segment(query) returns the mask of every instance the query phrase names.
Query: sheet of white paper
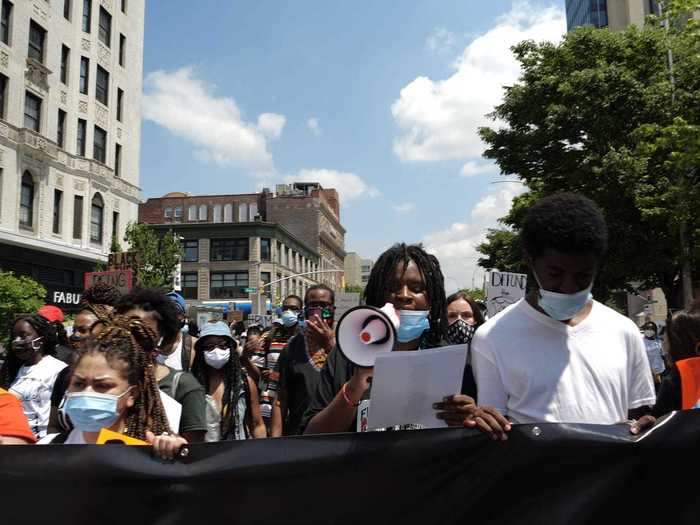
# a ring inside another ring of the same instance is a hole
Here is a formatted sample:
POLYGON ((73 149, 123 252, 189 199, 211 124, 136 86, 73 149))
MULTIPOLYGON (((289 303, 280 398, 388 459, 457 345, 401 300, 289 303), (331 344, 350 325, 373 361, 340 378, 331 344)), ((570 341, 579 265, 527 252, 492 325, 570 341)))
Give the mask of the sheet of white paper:
POLYGON ((377 356, 374 369, 371 391, 371 403, 369 408, 368 429, 375 429, 407 424, 420 424, 428 428, 439 428, 447 426, 445 422, 436 418, 437 411, 432 408, 433 404, 442 400, 446 396, 460 393, 461 389, 467 351, 466 344, 446 347, 416 351, 393 352, 377 356))

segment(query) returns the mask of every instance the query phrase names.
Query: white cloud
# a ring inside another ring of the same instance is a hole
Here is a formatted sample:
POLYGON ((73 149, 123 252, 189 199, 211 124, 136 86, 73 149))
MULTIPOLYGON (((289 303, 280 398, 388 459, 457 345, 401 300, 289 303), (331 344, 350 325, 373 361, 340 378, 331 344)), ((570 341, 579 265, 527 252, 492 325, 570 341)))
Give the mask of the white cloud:
POLYGON ((320 128, 318 119, 314 117, 312 117, 307 120, 307 127, 317 136, 321 134, 321 130, 320 128))
POLYGON ((194 154, 198 159, 224 166, 234 165, 248 169, 257 174, 274 173, 274 163, 268 148, 267 133, 282 129, 280 122, 281 115, 265 114, 260 116, 259 122, 266 126, 265 133, 254 123, 246 122, 233 98, 214 95, 212 87, 196 77, 192 67, 184 67, 171 72, 159 70, 146 75, 143 102, 143 117, 167 129, 172 133, 188 141, 196 148, 194 154))
POLYGON ((488 228, 494 228, 499 226, 497 220, 509 211, 513 198, 522 193, 526 189, 522 184, 512 183, 505 183, 499 188, 483 196, 475 205, 470 212, 465 222, 455 222, 446 229, 426 235, 423 240, 428 251, 436 255, 440 261, 443 272, 446 278, 446 286, 448 293, 463 287, 481 287, 483 271, 476 263, 480 255, 475 248, 484 241, 488 228))
POLYGON ((338 191, 341 201, 341 205, 353 200, 363 197, 375 198, 381 195, 378 189, 368 184, 360 177, 353 173, 340 171, 329 169, 303 169, 293 176, 288 176, 284 179, 287 183, 298 182, 318 182, 325 188, 332 188, 338 191))
POLYGON ((426 48, 432 52, 443 53, 451 53, 454 51, 457 41, 455 35, 444 28, 436 28, 428 37, 426 40, 426 48))
POLYGON ((478 127, 493 124, 484 116, 502 101, 503 85, 511 85, 519 78, 519 66, 510 49, 512 45, 527 39, 539 41, 559 41, 566 30, 565 17, 561 7, 536 8, 528 2, 515 2, 510 12, 499 18, 493 27, 473 40, 454 64, 455 70, 453 75, 443 80, 435 80, 420 75, 403 88, 390 109, 401 134, 394 140, 393 151, 402 161, 430 161, 479 158, 484 146, 477 133, 478 127))
POLYGON ((416 210, 415 209, 415 204, 411 202, 406 202, 404 203, 392 206, 393 210, 398 213, 403 214, 407 214, 411 213, 416 210))
POLYGON ((279 138, 286 123, 286 117, 283 115, 272 113, 264 113, 258 116, 258 129, 267 137, 271 139, 275 139, 279 138))
POLYGON ((497 172, 497 168, 492 164, 482 164, 472 161, 467 161, 463 166, 460 173, 463 177, 471 177, 485 174, 489 173, 493 173, 497 172))

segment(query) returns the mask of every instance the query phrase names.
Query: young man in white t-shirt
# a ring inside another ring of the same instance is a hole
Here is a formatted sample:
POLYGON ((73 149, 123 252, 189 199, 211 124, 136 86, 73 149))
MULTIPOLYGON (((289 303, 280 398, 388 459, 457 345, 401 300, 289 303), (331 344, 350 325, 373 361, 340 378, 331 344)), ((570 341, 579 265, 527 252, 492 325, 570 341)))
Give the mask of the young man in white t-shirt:
MULTIPOLYGON (((529 209, 521 231, 521 241, 527 262, 538 286, 525 298, 507 308, 480 327, 473 340, 472 355, 480 406, 493 406, 515 423, 554 422, 571 423, 612 424, 642 416, 631 428, 633 434, 654 424, 654 419, 646 415, 655 402, 654 386, 641 334, 632 321, 593 299, 591 292, 600 263, 607 249, 607 228, 601 212, 591 200, 575 194, 560 194, 542 199, 529 209)), ((496 422, 490 422, 496 436, 505 439, 505 430, 496 422)))

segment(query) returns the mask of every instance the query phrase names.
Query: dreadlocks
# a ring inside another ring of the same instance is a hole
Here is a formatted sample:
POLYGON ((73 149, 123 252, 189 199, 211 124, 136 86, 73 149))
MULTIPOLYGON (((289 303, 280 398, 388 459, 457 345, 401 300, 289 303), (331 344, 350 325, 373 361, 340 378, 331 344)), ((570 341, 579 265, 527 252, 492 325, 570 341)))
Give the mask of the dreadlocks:
MULTIPOLYGON (((56 327, 49 321, 43 317, 37 314, 25 314, 18 316, 11 321, 9 332, 10 336, 6 347, 11 349, 11 341, 14 328, 19 322, 25 322, 32 326, 37 333, 42 338, 41 345, 41 351, 42 355, 54 355, 57 342, 57 337, 56 327)), ((14 381, 23 363, 18 359, 13 351, 7 352, 7 358, 0 369, 0 388, 8 389, 14 381)))
POLYGON ((128 410, 125 419, 127 435, 144 441, 147 429, 157 435, 170 431, 164 408, 161 401, 155 374, 154 358, 156 351, 155 334, 139 320, 120 316, 113 319, 96 338, 91 339, 86 345, 78 350, 78 356, 74 365, 75 368, 85 354, 102 353, 109 364, 120 361, 126 365, 125 371, 129 384, 137 387, 138 397, 133 407, 128 410))
POLYGON ((384 306, 395 289, 397 268, 401 265, 404 274, 411 260, 416 264, 425 283, 426 294, 430 305, 430 329, 426 335, 428 342, 433 345, 438 345, 447 329, 446 306, 444 279, 439 263, 436 257, 426 252, 421 245, 409 245, 401 243, 393 246, 382 254, 372 268, 365 291, 365 300, 368 305, 380 308, 384 306))
POLYGON ((83 292, 80 304, 80 311, 90 311, 97 318, 99 322, 105 324, 109 322, 114 308, 121 296, 119 290, 113 286, 102 282, 98 282, 83 292))
MULTIPOLYGON (((222 440, 231 440, 236 439, 236 430, 240 424, 238 412, 238 405, 242 392, 246 397, 247 405, 249 405, 249 396, 247 388, 247 381, 243 374, 241 362, 234 343, 231 348, 229 360, 224 369, 224 393, 222 401, 220 427, 222 440)), ((206 363, 204 357, 204 351, 195 349, 195 356, 191 372, 208 393, 210 384, 209 372, 210 368, 206 363)))

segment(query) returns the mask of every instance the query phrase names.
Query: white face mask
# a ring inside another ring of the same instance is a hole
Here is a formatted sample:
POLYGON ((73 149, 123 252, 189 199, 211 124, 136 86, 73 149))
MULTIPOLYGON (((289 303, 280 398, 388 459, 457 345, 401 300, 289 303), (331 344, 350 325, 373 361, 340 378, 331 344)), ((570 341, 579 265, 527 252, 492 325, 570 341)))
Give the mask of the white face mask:
POLYGON ((205 362, 210 366, 216 369, 220 369, 224 367, 228 362, 230 358, 230 348, 224 348, 216 347, 209 351, 205 351, 204 354, 205 362))
POLYGON ((545 290, 542 286, 534 270, 532 272, 540 288, 539 293, 539 305, 546 314, 556 320, 561 321, 566 321, 571 319, 579 313, 593 297, 591 293, 594 281, 592 279, 589 286, 585 289, 573 294, 564 294, 545 290))

